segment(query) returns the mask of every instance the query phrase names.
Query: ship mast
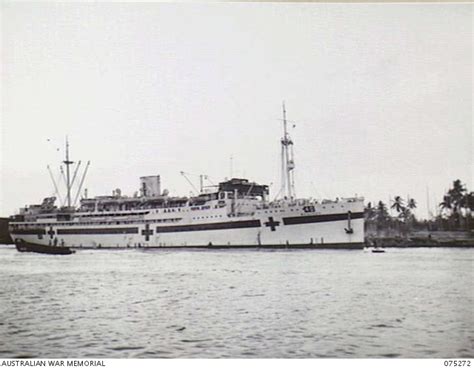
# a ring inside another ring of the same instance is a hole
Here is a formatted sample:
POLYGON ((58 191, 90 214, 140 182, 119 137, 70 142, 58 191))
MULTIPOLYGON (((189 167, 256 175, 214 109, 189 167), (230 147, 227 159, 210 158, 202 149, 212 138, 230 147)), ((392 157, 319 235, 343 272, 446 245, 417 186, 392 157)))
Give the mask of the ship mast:
POLYGON ((294 173, 293 171, 295 167, 294 161, 293 150, 293 142, 290 137, 288 133, 287 127, 286 112, 285 104, 283 101, 283 132, 284 134, 281 140, 282 155, 281 159, 282 163, 282 187, 281 192, 286 195, 289 200, 294 199, 295 195, 294 180, 294 173))
POLYGON ((69 160, 69 147, 68 138, 66 135, 66 160, 62 162, 67 165, 66 166, 66 172, 67 200, 67 205, 69 209, 71 206, 71 193, 70 195, 71 190, 70 175, 70 170, 69 166, 75 162, 69 160))

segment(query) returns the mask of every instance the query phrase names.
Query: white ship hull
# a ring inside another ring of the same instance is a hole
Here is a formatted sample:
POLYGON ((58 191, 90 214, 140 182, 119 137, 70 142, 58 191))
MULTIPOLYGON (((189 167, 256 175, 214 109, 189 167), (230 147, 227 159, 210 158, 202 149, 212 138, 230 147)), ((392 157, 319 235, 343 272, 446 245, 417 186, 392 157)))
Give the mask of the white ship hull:
POLYGON ((87 214, 76 213, 69 222, 40 218, 33 222, 11 222, 10 232, 13 239, 22 239, 27 242, 45 245, 56 244, 76 248, 121 248, 218 247, 253 247, 362 248, 364 244, 363 202, 360 198, 349 201, 340 201, 312 206, 285 205, 276 207, 262 208, 249 215, 230 216, 225 207, 219 208, 218 206, 197 208, 167 209, 153 209, 141 215, 128 216, 126 212, 110 214, 87 214))
MULTIPOLYGON (((72 248, 133 248, 203 247, 284 247, 325 248, 329 247, 360 248, 364 246, 363 198, 353 198, 317 201, 312 199, 298 199, 295 194, 294 175, 295 163, 293 155, 293 142, 287 130, 286 111, 283 104, 283 136, 281 140, 282 184, 277 200, 269 201, 270 195, 269 186, 256 183, 244 178, 232 178, 211 186, 205 191, 203 185, 204 176, 200 176, 201 188, 198 194, 188 197, 170 196, 167 190, 161 191, 161 177, 157 175, 140 177, 140 196, 137 191, 132 197, 122 195, 118 188, 111 195, 81 198, 79 208, 71 200, 71 190, 80 162, 77 164, 72 180, 70 180, 70 167, 74 162, 70 160, 67 139, 66 144, 66 195, 62 207, 55 206, 56 197, 46 197, 42 203, 20 209, 20 214, 13 216, 9 227, 12 238, 19 244, 23 242, 39 245, 64 246, 72 248)), ((84 171, 77 193, 79 195, 89 163, 84 171)), ((61 197, 52 176, 57 196, 61 197)), ((181 172, 191 184, 185 173, 181 172)))

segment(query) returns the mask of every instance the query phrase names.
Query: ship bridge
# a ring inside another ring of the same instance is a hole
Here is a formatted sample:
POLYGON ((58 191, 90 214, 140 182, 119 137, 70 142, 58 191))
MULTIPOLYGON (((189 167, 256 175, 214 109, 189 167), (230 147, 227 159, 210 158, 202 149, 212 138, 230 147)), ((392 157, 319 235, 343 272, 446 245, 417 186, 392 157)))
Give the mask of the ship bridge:
POLYGON ((269 194, 269 189, 267 185, 260 185, 254 182, 250 182, 246 179, 238 178, 233 178, 227 181, 219 183, 219 192, 230 192, 237 193, 238 197, 256 197, 260 196, 264 201, 269 194))

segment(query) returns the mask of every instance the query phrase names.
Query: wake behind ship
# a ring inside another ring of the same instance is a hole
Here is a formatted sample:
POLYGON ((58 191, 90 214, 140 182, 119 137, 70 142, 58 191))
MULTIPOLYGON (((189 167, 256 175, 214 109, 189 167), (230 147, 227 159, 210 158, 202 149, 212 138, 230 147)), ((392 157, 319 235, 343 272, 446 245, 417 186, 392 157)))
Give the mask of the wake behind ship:
MULTIPOLYGON (((318 201, 310 199, 300 199, 295 196, 293 171, 295 167, 293 157, 293 143, 287 131, 286 113, 284 108, 284 135, 281 140, 282 152, 282 198, 270 201, 268 186, 255 183, 243 178, 234 178, 221 182, 210 190, 202 190, 196 196, 188 197, 169 196, 166 190, 161 192, 161 179, 159 175, 140 177, 140 193, 130 197, 122 195, 120 190, 115 190, 112 196, 99 196, 92 198, 82 198, 78 207, 71 204, 71 188, 77 173, 77 167, 71 182, 69 167, 73 163, 69 158, 68 144, 66 144, 66 180, 67 194, 65 200, 68 206, 56 207, 56 197, 45 198, 41 205, 33 205, 20 209, 20 214, 10 217, 9 230, 13 240, 29 244, 59 246, 74 248, 121 248, 142 247, 146 248, 189 247, 233 248, 240 247, 329 248, 364 248, 363 198, 348 198, 318 201)), ((79 194, 87 170, 87 166, 78 191, 79 194)), ((53 178, 58 198, 59 192, 53 178)))

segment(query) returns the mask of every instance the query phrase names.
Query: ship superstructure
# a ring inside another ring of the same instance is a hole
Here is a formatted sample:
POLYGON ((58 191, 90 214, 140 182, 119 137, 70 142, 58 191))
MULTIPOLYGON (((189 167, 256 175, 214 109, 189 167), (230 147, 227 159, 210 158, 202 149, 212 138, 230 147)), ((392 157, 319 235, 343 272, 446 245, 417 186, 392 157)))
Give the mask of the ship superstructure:
POLYGON ((132 196, 122 195, 120 190, 115 190, 111 196, 99 196, 92 198, 83 197, 78 208, 71 205, 69 167, 72 163, 69 157, 68 143, 66 148, 67 184, 67 206, 55 207, 56 197, 46 198, 41 205, 34 205, 21 209, 19 214, 12 217, 9 227, 12 239, 39 245, 62 245, 75 248, 188 247, 280 247, 325 248, 329 247, 362 248, 364 243, 363 199, 358 197, 319 201, 296 198, 293 173, 294 169, 293 143, 287 131, 286 111, 283 107, 284 134, 281 140, 282 150, 282 177, 281 198, 272 201, 269 197, 269 187, 241 178, 234 178, 221 182, 212 189, 190 197, 170 196, 167 191, 161 191, 161 177, 157 175, 140 178, 140 192, 132 196))

